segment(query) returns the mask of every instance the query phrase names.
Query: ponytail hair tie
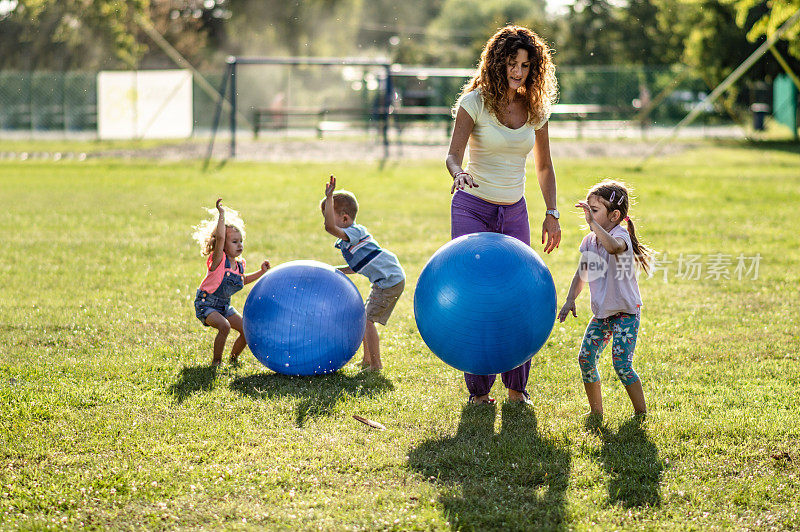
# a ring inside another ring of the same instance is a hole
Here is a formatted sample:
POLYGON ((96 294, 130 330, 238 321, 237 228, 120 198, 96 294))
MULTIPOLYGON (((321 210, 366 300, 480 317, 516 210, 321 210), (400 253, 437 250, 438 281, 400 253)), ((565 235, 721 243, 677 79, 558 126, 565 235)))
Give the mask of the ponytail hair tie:
POLYGON ((624 219, 626 222, 630 222, 630 218, 627 216, 626 215, 624 219))

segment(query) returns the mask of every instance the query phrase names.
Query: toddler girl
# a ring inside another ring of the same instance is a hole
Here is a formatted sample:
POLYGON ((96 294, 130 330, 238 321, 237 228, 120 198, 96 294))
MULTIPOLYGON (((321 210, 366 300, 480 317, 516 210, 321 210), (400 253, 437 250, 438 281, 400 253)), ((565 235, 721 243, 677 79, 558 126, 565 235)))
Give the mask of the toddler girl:
POLYGON ((590 231, 580 245, 581 259, 565 302, 558 315, 559 322, 563 322, 570 312, 577 318, 575 300, 587 281, 590 288, 593 317, 588 324, 579 353, 579 362, 591 413, 602 417, 603 411, 600 377, 596 367, 599 355, 613 337, 612 362, 617 375, 625 386, 636 414, 646 414, 646 406, 640 379, 631 366, 640 320, 641 299, 637 283, 636 266, 641 266, 647 273, 653 252, 637 240, 633 221, 629 218, 630 195, 624 183, 607 180, 596 185, 588 192, 586 200, 574 205, 582 208, 590 231), (627 229, 619 224, 625 220, 627 229))
MULTIPOLYGON (((206 326, 214 327, 219 331, 214 341, 212 367, 220 364, 226 340, 231 328, 240 333, 231 350, 230 361, 234 363, 246 345, 243 329, 242 317, 230 303, 231 296, 243 288, 243 286, 260 278, 270 267, 269 261, 265 260, 258 271, 245 275, 245 261, 241 256, 243 250, 244 224, 237 212, 231 209, 226 210, 221 206, 222 198, 216 201, 217 219, 207 220, 196 226, 193 237, 200 244, 202 255, 207 256, 207 273, 197 292, 194 304, 197 318, 206 326)), ((208 210, 213 215, 214 209, 208 210)))

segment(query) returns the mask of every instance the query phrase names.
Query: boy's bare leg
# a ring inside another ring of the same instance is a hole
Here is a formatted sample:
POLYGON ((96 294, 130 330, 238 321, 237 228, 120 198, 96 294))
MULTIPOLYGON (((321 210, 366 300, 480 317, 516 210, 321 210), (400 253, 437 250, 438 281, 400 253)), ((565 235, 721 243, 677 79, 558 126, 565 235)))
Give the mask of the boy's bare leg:
POLYGON ((633 405, 635 414, 645 414, 647 410, 642 387, 640 379, 635 382, 626 386, 626 390, 633 405))
POLYGON ((584 383, 586 393, 590 408, 590 414, 602 416, 603 414, 602 394, 600 381, 590 383, 584 383))
POLYGON ((371 356, 368 343, 366 330, 365 328, 365 333, 362 344, 363 356, 362 360, 359 365, 363 368, 368 368, 371 364, 371 356))
POLYGON ((219 365, 222 359, 222 355, 231 326, 228 320, 218 312, 212 312, 206 319, 206 323, 209 325, 219 330, 214 341, 212 366, 219 365))
POLYGON ((380 356, 379 337, 375 323, 367 319, 364 340, 365 354, 369 352, 369 366, 371 370, 377 371, 383 368, 380 356))
POLYGON ((233 329, 239 332, 239 335, 235 341, 232 348, 230 358, 230 362, 236 362, 240 354, 247 345, 243 330, 243 321, 241 316, 237 314, 229 315, 228 321, 233 329))

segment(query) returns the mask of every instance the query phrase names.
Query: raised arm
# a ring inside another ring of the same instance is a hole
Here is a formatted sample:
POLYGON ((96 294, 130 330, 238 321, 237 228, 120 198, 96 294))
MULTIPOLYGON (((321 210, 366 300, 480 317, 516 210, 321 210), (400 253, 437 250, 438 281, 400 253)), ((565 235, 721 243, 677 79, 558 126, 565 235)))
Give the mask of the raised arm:
POLYGON ((627 243, 621 238, 613 237, 599 224, 594 220, 591 208, 584 200, 574 206, 581 207, 584 211, 586 221, 590 228, 595 234, 598 241, 608 253, 615 255, 623 252, 627 250, 627 243))
POLYGON ((332 235, 345 241, 349 241, 349 238, 342 228, 336 225, 335 213, 334 208, 333 193, 335 189, 336 181, 335 177, 332 174, 328 183, 325 188, 325 204, 323 210, 325 230, 332 235))
MULTIPOLYGON (((537 177, 547 211, 556 210, 556 177, 550 151, 548 124, 547 122, 535 132, 534 159, 537 177)), ((546 214, 542 226, 542 234, 541 243, 545 245, 544 251, 549 253, 559 246, 561 238, 561 231, 559 221, 556 217, 550 214, 546 214)))
POLYGON ((468 140, 474 128, 474 121, 467 111, 463 107, 459 107, 457 112, 451 141, 446 161, 446 166, 453 180, 451 191, 451 195, 456 189, 463 190, 466 186, 473 187, 479 187, 474 182, 472 176, 463 170, 462 165, 468 140))
POLYGON ((223 258, 226 234, 225 217, 224 209, 221 204, 223 198, 219 198, 216 202, 216 207, 218 211, 218 221, 215 230, 215 244, 212 253, 212 262, 210 270, 214 271, 221 262, 223 258))

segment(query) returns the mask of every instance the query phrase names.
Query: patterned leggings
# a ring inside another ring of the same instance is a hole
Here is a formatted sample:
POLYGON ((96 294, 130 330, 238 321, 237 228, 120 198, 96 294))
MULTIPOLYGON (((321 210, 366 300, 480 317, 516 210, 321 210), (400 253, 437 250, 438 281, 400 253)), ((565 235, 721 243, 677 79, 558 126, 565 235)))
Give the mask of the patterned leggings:
POLYGON ((620 313, 604 318, 592 318, 587 327, 582 343, 578 359, 581 370, 583 381, 589 383, 600 381, 600 376, 597 370, 597 363, 600 354, 604 349, 613 335, 612 354, 612 363, 615 370, 622 383, 626 386, 639 381, 639 377, 632 367, 632 360, 637 338, 640 321, 640 316, 635 314, 620 313))

